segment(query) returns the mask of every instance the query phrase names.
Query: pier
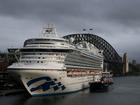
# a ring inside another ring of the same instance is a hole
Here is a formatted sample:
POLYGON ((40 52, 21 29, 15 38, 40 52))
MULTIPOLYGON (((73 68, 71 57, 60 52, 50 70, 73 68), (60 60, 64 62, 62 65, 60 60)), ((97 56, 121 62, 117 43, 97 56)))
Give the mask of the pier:
POLYGON ((6 72, 0 72, 0 96, 4 96, 18 94, 23 93, 25 91, 22 87, 15 83, 17 82, 14 81, 10 79, 12 78, 10 78, 8 73, 6 72))
POLYGON ((8 90, 0 90, 0 96, 6 96, 11 95, 20 94, 26 91, 23 89, 10 89, 8 90))

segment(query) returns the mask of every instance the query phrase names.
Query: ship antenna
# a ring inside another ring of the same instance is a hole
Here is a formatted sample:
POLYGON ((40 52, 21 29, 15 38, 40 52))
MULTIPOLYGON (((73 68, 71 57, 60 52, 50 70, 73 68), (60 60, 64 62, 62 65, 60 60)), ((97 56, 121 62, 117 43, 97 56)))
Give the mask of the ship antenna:
POLYGON ((43 37, 57 37, 56 29, 53 24, 48 24, 47 27, 43 27, 43 33, 42 31, 43 37))

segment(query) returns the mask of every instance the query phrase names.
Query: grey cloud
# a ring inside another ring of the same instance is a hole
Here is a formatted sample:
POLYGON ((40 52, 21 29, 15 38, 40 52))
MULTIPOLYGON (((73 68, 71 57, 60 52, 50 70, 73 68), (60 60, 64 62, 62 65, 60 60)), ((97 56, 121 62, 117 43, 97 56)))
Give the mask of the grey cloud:
MULTIPOLYGON (((17 26, 17 24, 23 26, 18 28, 14 27, 10 30, 19 30, 18 34, 32 33, 32 32, 28 30, 34 30, 34 28, 36 33, 38 28, 38 27, 45 24, 49 22, 49 23, 53 23, 57 25, 59 30, 63 33, 67 34, 71 32, 76 32, 76 31, 80 32, 83 28, 91 28, 92 26, 94 33, 99 35, 104 38, 116 48, 118 52, 128 51, 132 57, 139 52, 137 49, 131 47, 130 45, 134 43, 132 39, 133 38, 140 39, 139 35, 137 34, 140 32, 139 27, 140 29, 140 5, 139 7, 140 1, 138 0, 0 0, 0 17, 6 17, 13 18, 13 21, 17 21, 18 19, 18 22, 15 22, 17 26), (27 27, 28 25, 28 28, 22 29, 22 27, 27 27), (21 21, 25 20, 24 21, 26 22, 20 22, 21 21), (134 49, 134 52, 130 51, 134 49), (130 38, 129 36, 134 36, 130 38)), ((18 38, 16 34, 12 40, 23 39, 25 39, 27 36, 22 35, 18 38)), ((11 33, 6 32, 2 34, 8 37, 9 36, 7 35, 11 33)), ((5 23, 8 25, 14 25, 14 22, 12 24, 8 23, 9 21, 5 23)), ((137 41, 136 39, 137 44, 140 44, 138 39, 137 41)), ((0 28, 4 27, 1 23, 0 28)), ((1 19, 0 19, 1 22, 3 20, 1 19)), ((13 32, 12 32, 13 35, 15 33, 13 32)))
POLYGON ((74 15, 78 15, 79 12, 79 15, 81 11, 79 7, 81 6, 79 4, 75 2, 71 2, 68 0, 67 1, 63 0, 51 0, 47 1, 41 0, 16 0, 8 1, 10 0, 5 0, 0 3, 0 13, 3 15, 9 15, 14 17, 18 17, 19 16, 20 18, 23 17, 33 16, 34 18, 38 17, 42 18, 41 17, 45 19, 45 18, 49 17, 50 14, 51 17, 54 16, 56 17, 59 13, 60 15, 60 16, 65 14, 66 15, 72 14, 74 15))
POLYGON ((140 14, 139 10, 140 8, 139 3, 140 5, 140 1, 138 0, 94 0, 50 0, 9 0, 1 0, 0 3, 0 15, 7 15, 15 17, 25 18, 30 16, 33 18, 38 18, 45 19, 41 21, 45 21, 44 20, 51 17, 52 18, 57 19, 57 17, 64 18, 69 18, 73 17, 78 18, 85 18, 91 20, 97 19, 116 20, 122 22, 126 22, 139 20, 140 14))

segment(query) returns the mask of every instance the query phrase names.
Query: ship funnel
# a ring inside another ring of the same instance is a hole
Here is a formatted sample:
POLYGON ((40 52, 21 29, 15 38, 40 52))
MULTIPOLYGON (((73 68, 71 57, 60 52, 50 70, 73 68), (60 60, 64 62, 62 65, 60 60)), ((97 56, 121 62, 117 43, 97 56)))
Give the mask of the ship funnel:
POLYGON ((47 26, 43 28, 43 33, 42 31, 43 37, 57 37, 56 30, 55 26, 52 24, 48 24, 47 26))

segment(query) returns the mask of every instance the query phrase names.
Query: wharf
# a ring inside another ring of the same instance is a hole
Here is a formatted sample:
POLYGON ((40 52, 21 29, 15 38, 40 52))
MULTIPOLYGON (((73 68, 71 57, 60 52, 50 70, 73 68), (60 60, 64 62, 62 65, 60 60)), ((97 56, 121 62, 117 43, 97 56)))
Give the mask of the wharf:
POLYGON ((17 94, 25 92, 25 90, 23 89, 11 89, 7 90, 0 90, 0 96, 4 96, 17 94))

